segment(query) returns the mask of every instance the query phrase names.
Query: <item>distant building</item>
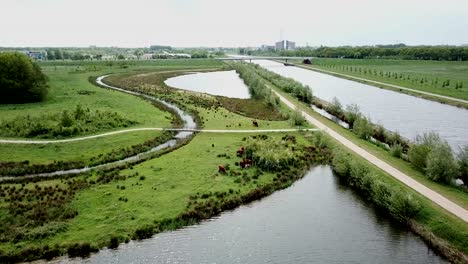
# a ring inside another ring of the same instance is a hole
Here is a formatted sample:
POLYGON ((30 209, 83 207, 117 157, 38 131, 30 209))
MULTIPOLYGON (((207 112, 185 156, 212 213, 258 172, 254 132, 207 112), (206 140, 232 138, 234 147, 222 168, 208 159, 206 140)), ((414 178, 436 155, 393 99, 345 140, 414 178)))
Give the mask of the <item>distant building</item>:
POLYGON ((281 40, 283 41, 276 42, 275 46, 276 50, 294 50, 295 48, 295 42, 290 41, 286 40, 281 40))
POLYGON ((45 60, 46 58, 46 54, 45 52, 31 51, 23 51, 21 52, 28 56, 32 59, 37 60, 45 60))
POLYGON ((153 54, 149 53, 145 53, 147 54, 143 54, 141 57, 141 59, 148 60, 153 58, 153 54))
POLYGON ((260 49, 264 51, 273 51, 275 50, 275 46, 265 45, 261 45, 260 49))

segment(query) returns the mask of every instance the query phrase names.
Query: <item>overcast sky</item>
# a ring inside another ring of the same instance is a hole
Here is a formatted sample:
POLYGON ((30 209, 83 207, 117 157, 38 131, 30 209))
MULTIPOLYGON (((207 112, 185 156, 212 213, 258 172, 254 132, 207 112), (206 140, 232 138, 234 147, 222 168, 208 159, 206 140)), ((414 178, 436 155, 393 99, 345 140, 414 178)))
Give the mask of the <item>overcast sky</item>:
POLYGON ((216 47, 223 46, 258 46, 262 44, 272 44, 282 36, 303 45, 319 46, 390 44, 402 42, 410 45, 427 44, 435 45, 442 44, 468 44, 468 0, 273 0, 142 0, 0 0, 0 46, 87 46, 92 45, 103 46, 142 47, 156 44, 183 47, 206 46, 216 47))

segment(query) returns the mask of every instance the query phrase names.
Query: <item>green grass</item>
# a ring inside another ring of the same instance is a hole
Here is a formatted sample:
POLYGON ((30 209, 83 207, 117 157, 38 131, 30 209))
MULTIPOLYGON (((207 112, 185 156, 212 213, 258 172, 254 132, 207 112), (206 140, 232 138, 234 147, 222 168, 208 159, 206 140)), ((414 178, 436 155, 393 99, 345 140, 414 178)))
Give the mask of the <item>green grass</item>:
POLYGON ((312 67, 362 78, 391 84, 428 92, 461 99, 468 100, 468 62, 465 61, 461 62, 456 61, 452 62, 446 61, 384 60, 372 59, 314 59, 312 67), (457 82, 463 82, 463 88, 456 89, 455 87, 457 82), (450 80, 450 85, 442 88, 442 83, 447 80, 450 80), (397 74, 397 79, 393 76, 387 77, 384 73, 397 74), (356 69, 361 69, 361 71, 356 71, 356 69), (379 75, 382 71, 383 76, 379 75))
POLYGON ((56 114, 68 109, 72 113, 77 105, 94 110, 117 112, 121 116, 139 123, 135 127, 159 127, 168 125, 167 115, 155 107, 149 102, 134 96, 127 95, 120 92, 108 90, 92 85, 88 80, 88 76, 104 74, 107 71, 79 73, 70 73, 66 70, 60 69, 46 72, 50 79, 50 89, 48 97, 46 101, 38 103, 26 104, 4 105, 0 105, 0 120, 10 120, 16 117, 28 115, 33 116, 37 116, 41 114, 56 114))
MULTIPOLYGON (((66 230, 50 237, 35 241, 21 241, 15 244, 9 243, 0 243, 0 249, 7 250, 13 250, 27 245, 54 244, 64 245, 79 241, 88 241, 99 247, 106 245, 111 237, 130 238, 136 229, 146 225, 151 225, 156 221, 175 218, 186 210, 191 196, 212 192, 227 192, 231 189, 236 192, 231 196, 240 196, 254 189, 258 186, 272 182, 275 174, 265 173, 255 180, 251 178, 257 169, 244 170, 250 179, 249 181, 235 182, 243 176, 235 176, 219 174, 217 170, 219 164, 228 165, 234 170, 241 171, 234 163, 240 160, 236 155, 236 150, 245 145, 243 138, 252 134, 199 134, 187 145, 175 151, 120 172, 124 175, 131 176, 138 172, 138 176, 129 177, 125 180, 115 181, 107 184, 95 185, 81 191, 74 198, 71 205, 78 213, 75 218, 67 222, 66 230), (120 197, 127 198, 128 202, 120 201, 120 197), (219 155, 227 154, 229 158, 219 155), (141 176, 146 177, 142 181, 141 176), (125 185, 125 189, 120 188, 125 185)), ((41 186, 60 184, 60 180, 42 181, 41 186)), ((303 145, 307 141, 299 133, 295 133, 299 145, 303 145)), ((5 203, 0 202, 0 220, 3 213, 5 203)), ((271 136, 279 139, 287 133, 279 133, 271 136)))
MULTIPOLYGON (((6 121, 25 116, 38 117, 42 115, 61 113, 64 109, 73 112, 78 104, 83 108, 88 108, 93 110, 116 112, 121 116, 129 120, 137 122, 136 125, 99 131, 92 134, 96 134, 130 128, 147 127, 171 127, 171 114, 160 110, 149 102, 135 96, 101 88, 91 84, 88 80, 88 76, 97 76, 113 72, 133 72, 137 73, 151 71, 183 70, 189 68, 202 69, 206 67, 218 67, 220 62, 212 60, 167 60, 159 62, 131 62, 129 68, 123 68, 116 64, 110 66, 102 62, 91 63, 87 62, 77 62, 73 64, 69 62, 41 62, 44 71, 50 78, 50 88, 47 100, 41 103, 0 105, 0 122, 6 121)), ((0 161, 23 161, 28 160, 33 164, 48 164, 55 160, 66 161, 85 161, 103 154, 110 153, 114 150, 124 148, 144 142, 162 134, 155 131, 138 131, 76 142, 41 145, 28 145, 0 144, 0 161)))
POLYGON ((55 160, 66 161, 81 161, 86 162, 91 158, 110 153, 114 150, 125 147, 142 143, 161 135, 161 131, 137 131, 128 133, 113 135, 105 137, 74 142, 49 144, 44 145, 10 144, 0 144, 0 161, 23 161, 27 160, 33 164, 48 164, 55 160))

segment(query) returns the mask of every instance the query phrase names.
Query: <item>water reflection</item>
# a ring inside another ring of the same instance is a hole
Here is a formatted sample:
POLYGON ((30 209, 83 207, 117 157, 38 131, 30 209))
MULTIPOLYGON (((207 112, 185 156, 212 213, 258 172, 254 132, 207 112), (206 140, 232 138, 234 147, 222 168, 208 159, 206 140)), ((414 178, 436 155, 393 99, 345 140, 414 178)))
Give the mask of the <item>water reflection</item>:
POLYGON ((292 78, 311 87, 315 96, 330 102, 335 97, 344 105, 357 104, 365 115, 370 117, 374 123, 379 123, 389 130, 400 132, 405 138, 414 139, 416 135, 425 132, 434 131, 440 134, 457 151, 459 146, 468 145, 468 110, 463 109, 415 97, 336 77, 296 67, 287 67, 277 62, 259 60, 254 62, 266 68, 283 76, 292 78))
POLYGON ((169 86, 181 89, 210 94, 224 96, 232 98, 238 98, 245 99, 250 98, 248 87, 243 82, 235 71, 218 71, 220 72, 197 73, 195 74, 183 75, 167 79, 164 83, 169 86))
POLYGON ((159 234, 150 239, 126 244, 115 250, 103 250, 85 260, 77 259, 73 260, 61 259, 55 262, 73 263, 77 262, 94 263, 345 263, 443 263, 444 261, 432 253, 418 237, 382 217, 372 206, 355 195, 353 191, 339 183, 337 178, 333 176, 330 167, 322 166, 311 169, 304 178, 289 188, 275 193, 264 199, 225 213, 218 217, 184 229, 159 234))

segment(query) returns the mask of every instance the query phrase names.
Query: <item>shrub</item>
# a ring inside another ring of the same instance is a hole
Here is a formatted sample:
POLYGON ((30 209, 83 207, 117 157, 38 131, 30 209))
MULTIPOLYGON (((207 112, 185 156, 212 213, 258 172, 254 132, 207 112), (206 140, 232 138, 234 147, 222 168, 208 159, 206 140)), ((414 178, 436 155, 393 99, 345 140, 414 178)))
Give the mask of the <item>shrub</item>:
POLYGON ((47 82, 47 78, 41 71, 39 66, 25 55, 17 52, 2 52, 0 55, 0 92, 3 94, 0 97, 0 103, 22 103, 42 101, 46 97, 48 88, 47 82))
POLYGON ((464 185, 468 186, 468 145, 466 146, 465 146, 461 149, 457 157, 458 157, 458 161, 459 175, 462 180, 464 183, 464 185))
POLYGON ((411 145, 408 152, 408 156, 411 163, 414 167, 421 171, 424 171, 426 167, 427 158, 431 150, 437 144, 442 141, 439 135, 433 132, 428 133, 424 133, 423 135, 418 135, 415 140, 415 143, 411 145))
POLYGON ((351 129, 352 128, 353 128, 354 123, 358 117, 362 116, 361 115, 359 107, 355 104, 351 104, 346 107, 346 111, 345 115, 351 129))
POLYGON ((339 116, 343 114, 343 109, 341 104, 337 98, 335 97, 333 97, 333 98, 328 109, 331 113, 332 114, 336 116, 339 116))
POLYGON ((427 157, 426 164, 426 173, 427 177, 435 181, 447 183, 450 183, 453 178, 457 175, 457 163, 454 157, 451 149, 447 142, 443 141, 438 143, 432 148, 427 157))
POLYGON ((399 158, 401 158, 403 153, 403 147, 399 144, 395 144, 390 147, 390 152, 392 156, 399 158))
POLYGON ((361 138, 366 140, 370 138, 371 137, 373 133, 373 129, 372 125, 369 120, 366 117, 360 116, 359 115, 353 123, 353 132, 361 138))
POLYGON ((291 113, 290 116, 290 121, 291 125, 296 126, 302 126, 306 121, 302 114, 300 110, 296 108, 296 110, 291 113))
POLYGON ((76 243, 70 246, 67 251, 68 254, 71 258, 76 257, 87 257, 92 251, 92 249, 89 243, 85 242, 81 243, 76 243))
POLYGON ((119 244, 119 241, 117 237, 113 236, 114 237, 111 237, 109 245, 109 248, 112 249, 118 248, 119 244))

